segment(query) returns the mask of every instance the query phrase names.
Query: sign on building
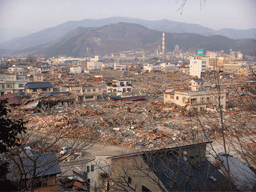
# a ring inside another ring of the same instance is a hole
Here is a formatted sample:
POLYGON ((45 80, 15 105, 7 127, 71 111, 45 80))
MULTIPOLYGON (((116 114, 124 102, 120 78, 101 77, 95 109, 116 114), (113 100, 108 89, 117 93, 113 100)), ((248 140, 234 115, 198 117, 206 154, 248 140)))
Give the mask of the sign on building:
POLYGON ((201 56, 203 55, 203 49, 198 49, 197 52, 198 55, 201 56))

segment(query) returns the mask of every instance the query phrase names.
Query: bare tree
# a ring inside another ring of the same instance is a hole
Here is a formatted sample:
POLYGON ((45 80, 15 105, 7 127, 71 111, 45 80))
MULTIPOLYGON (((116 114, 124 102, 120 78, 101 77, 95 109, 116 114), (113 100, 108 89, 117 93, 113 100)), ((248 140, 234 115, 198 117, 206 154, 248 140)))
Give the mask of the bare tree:
MULTIPOLYGON (((181 4, 178 10, 176 11, 180 11, 181 15, 183 12, 183 10, 186 4, 187 4, 187 0, 181 0, 181 4)), ((205 6, 206 2, 206 0, 200 0, 200 9, 201 9, 205 6)), ((176 0, 176 3, 179 3, 179 0, 176 0)))
POLYGON ((34 63, 36 61, 33 55, 28 55, 26 61, 30 63, 34 63))
MULTIPOLYGON (((47 187, 47 180, 49 177, 54 180, 54 185, 57 185, 56 178, 51 177, 52 174, 57 174, 60 178, 66 173, 60 170, 59 165, 62 161, 69 160, 82 155, 82 151, 83 151, 89 148, 98 141, 98 133, 91 127, 82 127, 76 123, 71 123, 62 116, 63 123, 61 127, 56 124, 52 125, 51 129, 46 132, 40 132, 33 127, 27 128, 27 133, 19 137, 21 145, 5 153, 5 157, 10 165, 8 179, 16 183, 19 190, 25 190, 33 191, 39 187, 47 187), (62 153, 60 153, 60 149, 63 145, 69 147, 62 153)), ((66 169, 67 172, 72 165, 72 161, 65 163, 66 169)))

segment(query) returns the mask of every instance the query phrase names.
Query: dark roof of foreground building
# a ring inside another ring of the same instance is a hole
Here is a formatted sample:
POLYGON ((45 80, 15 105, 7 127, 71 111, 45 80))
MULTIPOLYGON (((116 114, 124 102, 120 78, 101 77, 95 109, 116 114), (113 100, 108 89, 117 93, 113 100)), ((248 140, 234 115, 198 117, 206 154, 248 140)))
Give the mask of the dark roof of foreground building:
POLYGON ((152 158, 151 156, 144 156, 144 160, 150 168, 162 183, 168 191, 199 191, 201 190, 206 191, 211 190, 218 191, 227 180, 217 169, 216 167, 207 160, 202 162, 201 164, 193 165, 189 163, 181 157, 173 154, 166 154, 164 158, 160 156, 162 155, 152 158))
MULTIPOLYGON (((190 160, 191 157, 185 157, 179 152, 195 148, 195 149, 201 146, 206 148, 206 145, 212 142, 203 142, 205 143, 200 143, 170 148, 152 150, 129 154, 109 157, 108 159, 123 158, 135 156, 140 156, 149 168, 156 176, 163 185, 167 191, 230 191, 234 191, 238 190, 234 187, 230 188, 230 186, 226 184, 227 180, 225 176, 221 174, 215 166, 205 158, 202 158, 202 160, 198 160, 196 163, 190 160)), ((196 156, 192 158, 197 158, 195 153, 196 156)))
POLYGON ((28 82, 26 87, 25 85, 25 88, 31 89, 46 88, 52 88, 53 87, 51 83, 49 82, 28 82))
MULTIPOLYGON (((16 163, 23 166, 20 166, 23 168, 22 175, 22 179, 28 178, 26 179, 28 179, 33 177, 33 173, 35 168, 36 168, 36 174, 35 172, 36 177, 48 176, 53 175, 59 174, 61 173, 61 169, 58 162, 55 154, 42 154, 39 152, 35 151, 25 150, 25 152, 21 152, 20 157, 15 158, 16 163), (36 162, 36 167, 34 166, 34 162, 36 162)), ((17 165, 12 161, 14 160, 10 160, 9 168, 10 172, 7 174, 7 178, 14 181, 20 178, 20 174, 21 174, 17 169, 17 165)))

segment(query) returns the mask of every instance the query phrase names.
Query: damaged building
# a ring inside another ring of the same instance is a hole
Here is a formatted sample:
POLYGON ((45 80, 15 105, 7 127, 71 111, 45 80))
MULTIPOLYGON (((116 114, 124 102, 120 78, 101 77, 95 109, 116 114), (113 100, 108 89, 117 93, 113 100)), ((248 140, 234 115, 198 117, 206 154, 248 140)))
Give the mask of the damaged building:
POLYGON ((214 88, 212 89, 205 89, 204 85, 204 80, 202 79, 194 79, 192 80, 191 81, 191 89, 189 90, 181 90, 167 89, 164 94, 164 103, 173 103, 179 106, 183 107, 188 110, 192 110, 201 111, 205 110, 209 107, 211 106, 216 109, 219 105, 218 103, 220 98, 221 107, 225 110, 226 106, 226 90, 224 89, 219 90, 214 88))

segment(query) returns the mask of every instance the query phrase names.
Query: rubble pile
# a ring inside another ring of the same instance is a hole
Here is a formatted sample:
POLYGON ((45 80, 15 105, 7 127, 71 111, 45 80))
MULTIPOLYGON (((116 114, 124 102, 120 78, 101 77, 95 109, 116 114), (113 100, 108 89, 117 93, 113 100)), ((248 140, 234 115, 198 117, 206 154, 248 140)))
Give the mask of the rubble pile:
MULTIPOLYGON (((145 91, 147 95, 146 101, 135 101, 115 102, 102 98, 101 100, 78 103, 74 94, 61 94, 57 95, 35 94, 31 97, 25 97, 19 106, 13 108, 12 111, 13 118, 22 118, 28 121, 27 128, 49 134, 61 134, 70 137, 74 137, 78 136, 84 139, 96 137, 99 142, 106 145, 117 145, 135 148, 143 148, 164 147, 181 143, 219 139, 222 135, 222 128, 219 113, 213 112, 204 112, 195 114, 191 114, 183 107, 178 106, 174 104, 163 104, 163 93, 167 88, 174 89, 185 90, 189 87, 190 77, 180 74, 171 75, 167 74, 148 73, 141 75, 136 75, 129 73, 128 78, 133 79, 132 83, 133 87, 145 91), (19 113, 21 109, 24 113, 19 113)), ((223 114, 225 126, 225 135, 233 137, 255 135, 255 117, 247 110, 237 113, 227 109, 223 114), (251 129, 247 129, 249 125, 251 129)), ((93 75, 89 74, 83 74, 70 77, 66 77, 55 82, 56 85, 77 84, 93 84, 93 75)), ((114 79, 124 78, 123 74, 118 71, 101 71, 104 77, 104 81, 97 84, 104 88, 105 83, 114 79)), ((228 86, 230 82, 226 79, 222 79, 220 84, 227 84, 227 99, 231 101, 235 93, 232 92, 232 86, 228 86)), ((212 84, 210 79, 206 83, 212 84)))

